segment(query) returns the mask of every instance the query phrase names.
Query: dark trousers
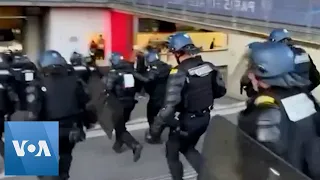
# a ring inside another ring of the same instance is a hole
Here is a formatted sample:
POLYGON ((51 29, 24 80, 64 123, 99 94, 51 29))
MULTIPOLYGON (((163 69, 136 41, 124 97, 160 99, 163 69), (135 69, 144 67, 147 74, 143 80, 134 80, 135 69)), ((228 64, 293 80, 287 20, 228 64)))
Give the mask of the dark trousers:
POLYGON ((117 122, 115 127, 116 141, 118 142, 125 143, 128 147, 132 148, 134 148, 132 147, 138 143, 136 139, 128 132, 126 128, 126 124, 130 119, 131 113, 133 110, 135 106, 135 104, 129 104, 131 105, 126 105, 123 110, 123 119, 117 122))
POLYGON ((168 141, 166 143, 166 157, 170 172, 173 180, 183 180, 183 166, 179 158, 179 153, 183 154, 194 169, 198 174, 200 171, 203 159, 199 151, 195 149, 195 147, 203 133, 205 132, 207 127, 210 115, 206 115, 201 117, 200 118, 196 117, 192 119, 180 119, 180 121, 186 120, 189 121, 191 120, 195 122, 206 122, 191 131, 187 131, 189 136, 183 136, 173 130, 170 130, 168 141))
MULTIPOLYGON (((69 137, 65 136, 60 136, 59 139, 59 176, 38 176, 38 179, 41 180, 67 180, 70 178, 69 173, 72 161, 72 152, 75 146, 75 144, 69 142, 69 137)), ((64 135, 67 132, 63 132, 64 135)))
POLYGON ((72 152, 75 146, 75 143, 73 143, 69 142, 69 137, 60 137, 59 140, 59 175, 62 180, 66 180, 70 178, 69 173, 72 161, 72 152))
POLYGON ((147 107, 147 119, 150 126, 153 124, 155 118, 160 110, 162 106, 161 103, 160 103, 155 100, 150 99, 148 102, 147 107))

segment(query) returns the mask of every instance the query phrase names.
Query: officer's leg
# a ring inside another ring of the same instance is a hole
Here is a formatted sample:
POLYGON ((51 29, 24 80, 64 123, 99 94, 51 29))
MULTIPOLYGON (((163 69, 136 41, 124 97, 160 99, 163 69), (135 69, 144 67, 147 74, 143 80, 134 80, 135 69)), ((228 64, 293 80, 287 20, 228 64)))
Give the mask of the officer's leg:
POLYGON ((181 139, 180 151, 186 158, 191 165, 195 170, 198 174, 200 172, 201 164, 202 166, 203 159, 200 153, 195 147, 201 135, 200 136, 196 134, 185 138, 181 139))
MULTIPOLYGON (((133 153, 133 158, 134 162, 136 162, 140 159, 141 155, 141 154, 143 147, 125 128, 125 130, 122 134, 122 140, 128 147, 132 149, 133 153)), ((134 108, 134 105, 132 105, 132 106, 124 108, 124 118, 125 122, 129 121, 131 113, 134 108)))
POLYGON ((152 125, 154 120, 153 105, 151 100, 149 100, 147 104, 147 119, 150 127, 152 125))
POLYGON ((72 158, 72 151, 75 145, 74 143, 70 143, 68 137, 61 137, 59 141, 59 175, 61 179, 61 180, 65 180, 69 179, 69 171, 71 166, 72 158))
POLYGON ((124 141, 123 143, 122 136, 125 131, 126 131, 125 122, 124 118, 117 122, 117 123, 115 127, 115 130, 116 140, 113 146, 113 150, 117 153, 122 153, 122 148, 124 141))
POLYGON ((179 157, 180 142, 179 141, 179 135, 171 131, 170 131, 168 140, 166 143, 166 157, 169 169, 173 180, 183 180, 183 165, 180 160, 179 157))
POLYGON ((206 130, 209 122, 209 119, 207 119, 211 116, 208 114, 204 115, 204 116, 193 119, 190 120, 193 121, 197 121, 198 123, 202 123, 199 127, 187 136, 185 137, 181 137, 181 139, 180 152, 184 154, 184 155, 188 161, 198 174, 199 174, 203 162, 203 158, 201 154, 195 147, 197 144, 200 138, 206 130))
MULTIPOLYGON (((160 103, 155 101, 149 100, 148 104, 147 105, 147 117, 149 125, 150 127, 153 124, 154 120, 158 113, 161 108, 161 105, 158 104, 160 103)), ((154 144, 161 144, 162 142, 161 138, 160 137, 158 138, 152 137, 149 132, 149 129, 147 129, 145 133, 145 139, 147 143, 154 144)))

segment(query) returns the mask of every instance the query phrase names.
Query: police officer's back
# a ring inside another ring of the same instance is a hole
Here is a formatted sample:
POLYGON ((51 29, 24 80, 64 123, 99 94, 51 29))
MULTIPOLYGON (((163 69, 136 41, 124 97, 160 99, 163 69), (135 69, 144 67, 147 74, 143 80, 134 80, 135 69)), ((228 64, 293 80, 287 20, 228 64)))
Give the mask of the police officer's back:
MULTIPOLYGON (((160 60, 158 54, 155 50, 151 50, 145 54, 145 62, 147 66, 147 69, 145 74, 144 75, 150 80, 146 83, 144 83, 144 87, 145 91, 149 94, 149 100, 147 106, 147 116, 148 122, 150 126, 153 124, 155 118, 162 106, 166 90, 167 80, 171 67, 171 66, 160 60)), ((145 137, 147 142, 151 143, 155 143, 158 141, 154 141, 150 135, 148 134, 149 130, 147 130, 146 137, 145 137)))
POLYGON ((74 52, 71 57, 70 60, 71 64, 73 67, 75 71, 78 76, 84 83, 88 83, 89 79, 91 75, 91 71, 89 66, 87 66, 84 62, 84 57, 80 54, 76 52, 74 52))
POLYGON ((41 79, 41 88, 43 96, 41 116, 44 119, 48 121, 59 121, 60 132, 59 133, 59 153, 60 157, 59 164, 59 168, 60 178, 64 180, 69 179, 69 171, 72 159, 72 150, 77 142, 84 140, 85 136, 83 129, 83 124, 85 120, 81 118, 85 110, 86 103, 89 101, 89 97, 85 92, 74 71, 71 66, 67 64, 64 58, 57 51, 49 50, 44 53, 40 59, 39 62, 42 74, 41 79))
MULTIPOLYGON (((293 53, 287 45, 273 42, 266 42, 264 43, 254 43, 250 45, 251 50, 250 61, 251 65, 248 74, 254 89, 257 93, 257 96, 252 97, 248 102, 247 108, 241 112, 238 123, 239 127, 249 135, 300 170, 315 178, 319 173, 319 160, 317 150, 320 144, 314 122, 319 116, 315 108, 317 105, 309 91, 303 88, 311 83, 308 80, 296 72, 293 53)), ((254 153, 246 149, 242 151, 244 159, 250 157, 254 157, 254 153)), ((242 172, 243 179, 254 179, 249 172, 242 172)), ((243 162, 245 167, 245 159, 243 162)), ((259 158, 256 162, 259 163, 259 158)))
POLYGON ((193 56, 201 51, 194 45, 190 37, 184 33, 177 33, 170 37, 169 42, 170 51, 174 54, 178 62, 178 66, 172 69, 168 79, 166 93, 163 106, 150 130, 151 135, 155 137, 159 136, 164 125, 170 126, 169 138, 166 144, 166 156, 168 164, 173 180, 182 180, 183 174, 183 169, 182 164, 179 160, 179 152, 184 154, 194 169, 199 172, 202 157, 195 147, 200 137, 205 131, 209 123, 210 117, 210 110, 215 98, 222 97, 226 92, 225 86, 220 73, 212 63, 204 62, 200 56, 193 56), (179 113, 178 117, 176 120, 175 115, 178 111, 179 113))
POLYGON ((38 101, 39 95, 37 92, 38 80, 39 82, 38 75, 38 70, 35 64, 29 60, 26 56, 18 55, 20 56, 13 56, 13 60, 10 64, 10 73, 14 76, 15 80, 13 84, 13 87, 17 95, 15 106, 15 112, 10 118, 13 120, 26 120, 36 118, 36 114, 38 114, 37 99, 38 101))
POLYGON ((289 32, 285 29, 274 29, 270 34, 268 39, 269 41, 283 43, 289 46, 294 53, 295 57, 294 62, 295 60, 296 68, 296 72, 302 76, 306 79, 310 79, 311 83, 307 88, 310 92, 320 84, 320 75, 312 59, 308 53, 303 49, 295 46, 293 40, 292 40, 289 32))
POLYGON ((135 72, 133 63, 124 60, 123 56, 118 53, 113 53, 110 59, 112 66, 111 70, 105 78, 106 87, 106 91, 116 96, 117 99, 119 100, 123 107, 123 119, 116 123, 115 127, 116 135, 116 140, 113 146, 113 148, 117 153, 121 153, 123 144, 125 144, 132 149, 133 153, 133 158, 135 162, 139 160, 142 149, 142 145, 127 131, 125 124, 127 122, 130 120, 131 113, 135 106, 137 102, 135 98, 136 90, 135 85, 137 81, 142 80, 147 80, 143 76, 135 72))

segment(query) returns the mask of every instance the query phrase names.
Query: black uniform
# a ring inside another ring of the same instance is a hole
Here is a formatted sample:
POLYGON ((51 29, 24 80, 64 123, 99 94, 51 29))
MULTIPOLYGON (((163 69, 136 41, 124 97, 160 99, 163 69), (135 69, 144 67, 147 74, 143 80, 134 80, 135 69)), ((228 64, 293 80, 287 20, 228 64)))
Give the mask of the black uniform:
POLYGON ((195 147, 201 135, 205 132, 210 120, 210 110, 215 98, 219 98, 226 94, 226 89, 220 73, 211 63, 203 61, 200 56, 192 57, 181 62, 176 68, 172 69, 169 76, 163 108, 159 113, 152 127, 150 132, 153 136, 157 136, 164 124, 168 125, 170 128, 169 138, 166 144, 166 157, 173 180, 182 180, 183 174, 183 169, 182 164, 179 159, 179 152, 183 153, 194 169, 199 172, 202 157, 195 147), (177 111, 179 114, 176 120, 175 115, 177 111))
POLYGON ((149 100, 147 106, 147 117, 149 125, 152 125, 154 121, 155 116, 157 115, 163 104, 163 102, 166 90, 167 80, 171 67, 171 66, 159 60, 151 63, 150 64, 147 70, 146 77, 148 77, 149 81, 148 82, 144 84, 144 88, 149 95, 149 100))
MULTIPOLYGON (((298 169, 316 180, 320 178, 320 163, 319 156, 320 140, 315 127, 314 122, 319 120, 320 114, 315 110, 317 105, 312 95, 307 91, 300 88, 289 88, 291 89, 277 87, 273 87, 267 90, 260 91, 258 95, 250 99, 246 109, 240 113, 240 116, 238 126, 249 135, 255 139, 298 169), (290 110, 295 104, 300 105, 299 112, 295 112, 297 110, 290 110)), ((242 175, 243 179, 252 179, 252 173, 244 171, 242 175)), ((250 154, 250 152, 243 152, 243 154, 250 154)))
POLYGON ((10 73, 15 77, 15 83, 13 84, 13 88, 17 95, 17 98, 14 98, 16 102, 15 103, 15 113, 9 118, 12 120, 35 120, 37 111, 35 104, 37 100, 39 95, 36 91, 39 79, 38 78, 38 72, 37 68, 34 63, 26 59, 16 58, 10 65, 10 73))
POLYGON ((133 83, 126 86, 125 77, 133 78, 135 82, 141 80, 148 80, 140 75, 134 72, 134 68, 133 64, 122 60, 119 64, 113 66, 106 78, 106 91, 109 93, 113 93, 123 105, 123 120, 118 122, 115 126, 116 136, 116 141, 113 148, 117 153, 120 153, 122 145, 125 144, 133 150, 134 156, 134 161, 136 161, 140 158, 140 154, 142 149, 142 147, 136 139, 128 132, 126 128, 125 123, 129 121, 131 113, 134 108, 137 101, 135 98, 136 89, 133 83))
MULTIPOLYGON (((146 65, 145 64, 145 59, 143 55, 143 53, 139 52, 136 56, 136 71, 141 74, 142 74, 146 73, 147 69, 146 65)), ((136 85, 137 92, 141 94, 140 95, 144 96, 145 94, 145 90, 143 86, 144 86, 143 82, 138 82, 136 85)))
MULTIPOLYGON (((9 71, 9 67, 7 63, 4 62, 0 62, 0 138, 2 138, 2 134, 4 133, 4 123, 8 118, 14 111, 14 104, 16 100, 17 96, 12 87, 12 85, 14 82, 14 78, 9 71)), ((0 153, 3 158, 4 156, 4 143, 1 139, 0 146, 0 153)))
MULTIPOLYGON (((149 100, 147 106, 147 118, 150 128, 154 121, 154 120, 162 106, 165 95, 166 89, 167 81, 171 67, 171 66, 159 60, 156 61, 152 62, 151 62, 148 67, 147 72, 145 75, 149 80, 148 82, 144 84, 144 88, 149 95, 149 100)), ((152 135, 151 137, 148 130, 147 130, 145 136, 146 141, 149 143, 161 143, 161 139, 152 139, 152 135)))
POLYGON ((69 171, 72 160, 72 151, 78 141, 79 142, 85 139, 85 134, 83 130, 84 121, 85 121, 83 114, 86 113, 85 108, 86 104, 89 100, 89 96, 84 90, 82 83, 80 83, 72 67, 68 65, 63 66, 61 65, 53 65, 43 68, 42 69, 42 75, 40 88, 42 93, 42 102, 40 114, 40 119, 44 119, 48 121, 59 121, 59 175, 62 180, 69 179, 69 171))
POLYGON ((314 64, 312 59, 308 53, 306 53, 306 51, 301 48, 296 47, 294 46, 290 46, 291 50, 294 52, 295 56, 295 58, 296 70, 298 74, 302 75, 305 79, 309 79, 311 82, 310 86, 308 88, 309 91, 311 91, 317 87, 320 83, 320 75, 316 68, 315 64, 314 64))

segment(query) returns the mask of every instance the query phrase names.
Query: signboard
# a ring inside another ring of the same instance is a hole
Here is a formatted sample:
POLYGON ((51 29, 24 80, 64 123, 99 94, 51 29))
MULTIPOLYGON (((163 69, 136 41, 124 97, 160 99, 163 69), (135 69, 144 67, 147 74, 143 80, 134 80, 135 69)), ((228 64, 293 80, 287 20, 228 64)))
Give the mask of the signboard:
POLYGON ((122 0, 129 3, 136 2, 134 3, 141 5, 147 5, 161 7, 166 7, 171 9, 184 10, 192 12, 205 13, 217 15, 230 16, 249 19, 271 22, 288 24, 301 26, 305 26, 316 27, 320 28, 320 0, 122 0))

